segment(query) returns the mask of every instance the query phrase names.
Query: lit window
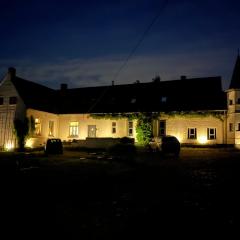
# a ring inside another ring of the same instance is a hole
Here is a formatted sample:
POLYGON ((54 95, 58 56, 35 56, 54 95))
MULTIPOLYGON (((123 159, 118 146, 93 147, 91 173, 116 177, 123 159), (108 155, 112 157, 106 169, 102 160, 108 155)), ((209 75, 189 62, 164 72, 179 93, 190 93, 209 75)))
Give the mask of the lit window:
POLYGON ((197 137, 197 129, 195 128, 188 128, 188 139, 196 139, 197 137))
POLYGON ((159 123, 159 136, 163 136, 166 135, 166 121, 164 120, 160 120, 159 123))
POLYGON ((79 123, 77 122, 70 122, 69 127, 69 136, 72 137, 78 137, 79 129, 79 123))
POLYGON ((36 118, 35 121, 35 134, 37 135, 41 135, 41 122, 39 118, 36 118))
POLYGON ((233 130, 233 123, 229 123, 229 131, 232 132, 233 130))
POLYGON ((133 136, 133 123, 134 122, 130 121, 128 123, 128 136, 133 136))
POLYGON ((112 134, 115 134, 116 132, 116 122, 112 122, 112 134))
POLYGON ((216 128, 208 128, 207 131, 208 140, 212 140, 216 139, 216 128))
POLYGON ((17 103, 17 97, 10 97, 9 100, 9 104, 11 104, 12 105, 17 103))
POLYGON ((3 105, 4 101, 4 98, 2 97, 0 97, 0 105, 3 105))
POLYGON ((49 121, 49 131, 48 135, 50 136, 54 136, 54 121, 49 121))

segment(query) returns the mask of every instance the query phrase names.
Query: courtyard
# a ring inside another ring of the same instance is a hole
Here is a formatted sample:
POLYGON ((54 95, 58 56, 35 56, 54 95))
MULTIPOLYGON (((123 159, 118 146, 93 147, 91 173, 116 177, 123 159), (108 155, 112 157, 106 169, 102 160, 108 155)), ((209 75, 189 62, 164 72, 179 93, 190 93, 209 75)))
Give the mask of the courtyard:
POLYGON ((2 229, 1 233, 9 239, 16 235, 29 239, 122 239, 128 237, 136 239, 141 237, 149 239, 159 238, 166 235, 179 237, 209 235, 215 236, 225 234, 231 239, 231 234, 238 234, 240 220, 239 203, 239 183, 240 151, 232 148, 182 148, 179 158, 165 157, 143 151, 138 151, 133 161, 122 161, 114 158, 101 151, 64 151, 64 155, 53 155, 45 156, 42 152, 22 153, 0 153, 1 171, 1 222, 2 229))

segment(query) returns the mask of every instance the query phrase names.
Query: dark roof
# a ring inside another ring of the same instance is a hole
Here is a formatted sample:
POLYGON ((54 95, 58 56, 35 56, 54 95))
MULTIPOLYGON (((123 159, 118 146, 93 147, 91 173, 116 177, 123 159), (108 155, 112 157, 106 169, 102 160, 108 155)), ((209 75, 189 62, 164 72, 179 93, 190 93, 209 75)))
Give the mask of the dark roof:
POLYGON ((60 99, 59 112, 62 113, 111 113, 134 112, 148 112, 171 111, 187 111, 210 110, 222 110, 226 109, 226 98, 225 94, 222 90, 221 81, 221 77, 210 77, 208 78, 201 78, 166 81, 158 82, 138 83, 123 85, 119 85, 100 87, 79 88, 73 89, 68 89, 63 91, 59 90, 60 99))
POLYGON ((226 94, 222 91, 221 78, 219 77, 198 78, 166 81, 128 84, 120 85, 94 87, 54 90, 36 83, 16 77, 12 79, 15 86, 27 107, 35 109, 49 112, 66 114, 75 113, 112 113, 135 112, 157 112, 180 111, 222 110, 226 110, 226 94))
POLYGON ((45 111, 50 112, 55 112, 57 111, 56 100, 56 91, 47 87, 18 77, 14 77, 13 76, 12 81, 18 92, 28 109, 29 108, 33 108, 33 109, 45 111))
POLYGON ((240 89, 240 56, 238 55, 235 65, 233 72, 229 89, 240 89))

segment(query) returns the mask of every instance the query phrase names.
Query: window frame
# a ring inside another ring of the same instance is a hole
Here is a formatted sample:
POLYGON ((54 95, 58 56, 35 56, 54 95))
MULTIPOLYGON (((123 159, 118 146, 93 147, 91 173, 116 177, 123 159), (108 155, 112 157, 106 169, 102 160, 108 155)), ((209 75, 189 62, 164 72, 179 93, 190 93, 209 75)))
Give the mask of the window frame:
POLYGON ((210 140, 216 140, 217 136, 217 133, 216 128, 207 128, 207 139, 210 140), (211 133, 211 130, 213 130, 213 133, 211 133))
POLYGON ((50 120, 48 126, 48 136, 49 136, 53 137, 54 135, 54 121, 50 120))
POLYGON ((133 121, 128 121, 128 136, 131 137, 133 136, 133 132, 134 126, 133 125, 133 121))
POLYGON ((116 122, 112 122, 112 134, 116 134, 117 127, 117 123, 116 122))
POLYGON ((0 96, 0 105, 4 105, 4 97, 2 96, 0 96))
POLYGON ((158 123, 158 136, 165 136, 166 134, 166 120, 159 120, 158 123))
POLYGON ((35 129, 34 134, 37 136, 41 136, 42 127, 41 124, 41 119, 37 117, 37 118, 34 119, 34 125, 35 129))
POLYGON ((16 105, 17 103, 17 97, 16 96, 12 96, 10 97, 9 98, 9 105, 16 105))
POLYGON ((236 131, 240 131, 240 123, 237 123, 237 127, 236 131))
POLYGON ((197 138, 197 128, 188 128, 188 139, 192 140, 196 140, 197 138), (191 133, 191 130, 193 130, 193 133, 191 133))
POLYGON ((73 121, 69 122, 69 136, 70 138, 74 138, 79 136, 79 122, 77 121, 73 121), (73 124, 75 123, 76 125, 73 124))

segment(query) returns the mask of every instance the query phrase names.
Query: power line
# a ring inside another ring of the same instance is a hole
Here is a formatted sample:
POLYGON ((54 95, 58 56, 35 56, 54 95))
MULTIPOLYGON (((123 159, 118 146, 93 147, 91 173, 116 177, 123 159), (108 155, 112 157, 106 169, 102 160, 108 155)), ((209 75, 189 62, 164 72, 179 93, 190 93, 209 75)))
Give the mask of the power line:
POLYGON ((141 36, 136 44, 130 52, 129 54, 120 67, 115 74, 113 80, 114 81, 116 80, 120 73, 127 64, 130 59, 134 54, 143 41, 144 39, 150 31, 152 27, 158 19, 160 16, 160 15, 167 5, 168 4, 168 0, 165 0, 160 8, 159 12, 156 14, 141 36))
MULTIPOLYGON (((143 41, 144 39, 150 31, 152 27, 158 19, 160 16, 160 15, 167 5, 168 4, 168 0, 164 0, 164 1, 159 11, 154 17, 141 36, 136 44, 130 52, 129 54, 117 71, 114 76, 112 82, 113 82, 116 80, 120 73, 124 68, 127 64, 130 59, 134 54, 139 47, 143 41)), ((110 87, 111 86, 107 87, 106 87, 102 93, 93 105, 89 108, 88 113, 92 110, 103 97, 106 93, 110 87)))

